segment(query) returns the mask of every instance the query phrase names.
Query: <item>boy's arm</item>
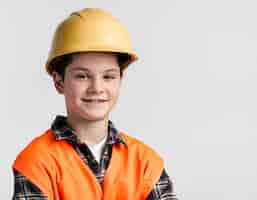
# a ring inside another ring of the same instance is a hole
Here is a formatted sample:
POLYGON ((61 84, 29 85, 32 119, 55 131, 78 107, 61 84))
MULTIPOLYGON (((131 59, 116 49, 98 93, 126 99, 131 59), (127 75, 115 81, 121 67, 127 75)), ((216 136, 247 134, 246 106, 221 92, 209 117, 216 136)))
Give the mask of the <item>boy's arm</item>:
POLYGON ((31 199, 44 200, 48 200, 47 196, 43 194, 39 188, 20 173, 17 170, 13 169, 14 177, 14 193, 12 199, 13 200, 18 200, 31 199))
POLYGON ((172 182, 169 177, 167 173, 164 168, 161 176, 159 180, 155 185, 153 190, 152 190, 150 194, 147 198, 147 200, 178 200, 174 191, 173 185, 172 182))

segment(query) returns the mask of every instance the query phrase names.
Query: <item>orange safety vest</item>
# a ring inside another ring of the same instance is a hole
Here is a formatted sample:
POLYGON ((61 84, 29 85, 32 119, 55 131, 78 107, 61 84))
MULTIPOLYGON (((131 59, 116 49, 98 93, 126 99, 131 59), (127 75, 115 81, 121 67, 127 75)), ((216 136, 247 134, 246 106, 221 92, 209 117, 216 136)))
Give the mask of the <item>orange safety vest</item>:
POLYGON ((34 139, 17 157, 12 166, 27 178, 39 188, 42 192, 48 196, 49 200, 76 200, 80 199, 97 200, 145 200, 152 190, 155 184, 159 180, 163 167, 163 161, 155 151, 143 143, 136 139, 123 133, 119 133, 123 139, 127 142, 128 146, 120 145, 113 145, 112 156, 107 170, 105 174, 102 187, 89 167, 84 162, 72 146, 65 140, 56 140, 52 130, 48 130, 40 136, 34 139))

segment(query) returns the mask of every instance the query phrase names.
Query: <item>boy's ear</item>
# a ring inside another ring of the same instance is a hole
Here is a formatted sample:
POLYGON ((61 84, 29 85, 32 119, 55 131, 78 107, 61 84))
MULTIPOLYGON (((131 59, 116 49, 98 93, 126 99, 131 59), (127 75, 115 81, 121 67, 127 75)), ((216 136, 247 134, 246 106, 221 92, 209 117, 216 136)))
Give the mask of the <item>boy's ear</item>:
POLYGON ((64 90, 64 82, 62 78, 57 72, 53 72, 52 75, 54 83, 54 85, 56 89, 59 94, 63 94, 64 90))

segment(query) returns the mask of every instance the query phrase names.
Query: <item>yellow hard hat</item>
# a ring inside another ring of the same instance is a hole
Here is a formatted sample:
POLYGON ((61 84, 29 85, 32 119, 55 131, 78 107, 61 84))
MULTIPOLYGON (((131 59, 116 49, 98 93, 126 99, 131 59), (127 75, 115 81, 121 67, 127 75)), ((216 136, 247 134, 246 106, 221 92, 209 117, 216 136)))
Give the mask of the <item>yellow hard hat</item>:
POLYGON ((131 63, 137 59, 137 54, 133 51, 129 37, 127 31, 123 25, 114 17, 109 13, 99 8, 87 8, 80 11, 73 13, 58 26, 54 35, 51 48, 49 54, 46 65, 47 72, 51 75, 53 71, 53 67, 51 66, 51 62, 56 58, 63 55, 79 52, 111 52, 124 54, 128 54, 128 60, 122 64, 124 66, 120 66, 124 69, 131 63))

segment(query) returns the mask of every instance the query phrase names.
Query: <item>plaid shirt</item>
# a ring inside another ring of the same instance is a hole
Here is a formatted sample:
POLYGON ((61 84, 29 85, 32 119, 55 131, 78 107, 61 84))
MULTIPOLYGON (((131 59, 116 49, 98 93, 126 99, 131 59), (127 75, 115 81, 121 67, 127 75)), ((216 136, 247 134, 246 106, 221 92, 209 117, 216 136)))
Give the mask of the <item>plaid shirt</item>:
MULTIPOLYGON (((67 123, 66 117, 62 116, 57 116, 53 123, 51 127, 55 135, 56 140, 66 140, 72 145, 86 165, 88 165, 93 172, 97 179, 100 185, 102 185, 105 173, 112 155, 112 144, 118 143, 127 146, 127 143, 119 136, 118 131, 110 120, 108 122, 108 133, 107 140, 105 145, 101 156, 100 163, 97 162, 94 156, 86 144, 79 141, 77 137, 67 123)), ((46 200, 48 199, 46 195, 42 193, 40 189, 19 172, 14 169, 14 177, 15 181, 14 188, 13 200, 46 200)), ((147 200, 177 200, 175 193, 174 194, 172 183, 168 175, 164 169, 159 180, 155 185, 153 189, 147 198, 147 200)))

